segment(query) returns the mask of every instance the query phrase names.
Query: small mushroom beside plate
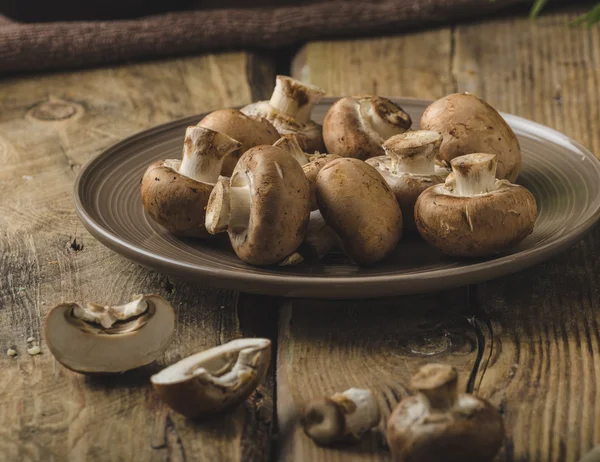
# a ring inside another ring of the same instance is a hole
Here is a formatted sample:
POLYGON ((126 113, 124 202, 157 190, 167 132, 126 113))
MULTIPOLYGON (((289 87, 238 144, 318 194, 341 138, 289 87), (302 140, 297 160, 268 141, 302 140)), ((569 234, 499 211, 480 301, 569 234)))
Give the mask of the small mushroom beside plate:
POLYGON ((185 358, 159 372, 151 377, 152 386, 161 399, 175 411, 190 418, 207 417, 226 410, 244 401, 256 388, 264 378, 270 363, 271 353, 271 341, 263 338, 245 338, 232 341, 185 358))

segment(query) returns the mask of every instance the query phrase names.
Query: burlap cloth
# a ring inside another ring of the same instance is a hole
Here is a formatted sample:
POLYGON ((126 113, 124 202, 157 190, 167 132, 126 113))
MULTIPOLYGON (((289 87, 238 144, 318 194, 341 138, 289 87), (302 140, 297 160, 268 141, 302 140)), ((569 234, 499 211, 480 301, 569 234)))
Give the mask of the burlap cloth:
POLYGON ((313 40, 399 33, 418 26, 434 25, 493 12, 518 4, 531 4, 531 0, 327 0, 307 2, 271 1, 275 6, 265 6, 270 2, 234 1, 223 0, 199 3, 194 9, 153 15, 132 19, 24 23, 0 15, 0 74, 19 72, 85 67, 127 61, 213 51, 248 49, 255 50, 271 50, 313 40))

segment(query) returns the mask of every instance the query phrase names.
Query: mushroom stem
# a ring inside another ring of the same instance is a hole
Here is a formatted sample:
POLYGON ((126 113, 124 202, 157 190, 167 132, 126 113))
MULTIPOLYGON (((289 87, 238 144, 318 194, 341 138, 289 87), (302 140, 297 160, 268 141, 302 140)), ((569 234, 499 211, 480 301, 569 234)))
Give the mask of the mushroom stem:
POLYGON ((430 176, 435 174, 435 159, 442 141, 442 137, 439 133, 431 131, 414 131, 390 137, 383 145, 384 150, 390 158, 391 170, 394 174, 408 173, 416 175, 425 175, 430 176))
POLYGON ((210 234, 216 234, 225 232, 227 229, 230 217, 230 203, 229 198, 230 180, 226 177, 221 177, 214 187, 210 195, 206 210, 205 221, 205 227, 210 234))
POLYGON ((209 199, 206 210, 205 225, 209 233, 216 234, 230 230, 237 233, 244 231, 249 225, 252 200, 251 191, 249 185, 239 186, 231 186, 229 178, 221 178, 214 187, 209 199))
POLYGON ((246 186, 230 187, 229 194, 230 206, 229 229, 237 233, 241 232, 248 228, 249 224, 252 199, 250 188, 247 184, 246 186))
POLYGON ((429 364, 422 367, 417 374, 413 376, 411 383, 412 387, 416 389, 425 400, 431 411, 440 412, 444 412, 451 408, 456 404, 458 396, 457 387, 457 383, 458 375, 456 369, 448 365, 436 364, 429 364))
POLYGON ((381 415, 379 407, 374 395, 370 390, 355 388, 351 388, 340 394, 336 393, 330 398, 335 402, 339 404, 345 411, 346 419, 345 432, 352 435, 359 436, 379 423, 381 415), (346 410, 349 405, 350 412, 346 412, 346 410))
POLYGON ((179 174, 192 178, 197 181, 212 184, 216 183, 220 174, 224 158, 228 154, 240 148, 241 143, 222 133, 206 128, 195 126, 190 126, 186 130, 183 153, 183 158, 179 170, 179 174))
POLYGON ((495 178, 497 163, 497 159, 496 155, 491 154, 475 153, 454 158, 451 163, 455 183, 454 194, 458 196, 473 196, 487 193, 496 190, 496 182, 495 178))
POLYGON ((352 388, 342 393, 337 393, 328 398, 316 400, 307 406, 302 419, 302 423, 306 434, 319 444, 330 444, 348 437, 358 439, 365 432, 378 424, 381 417, 379 407, 375 398, 370 390, 352 388))
POLYGON ((277 75, 275 87, 269 102, 269 106, 294 119, 300 124, 306 124, 310 119, 311 112, 314 105, 324 97, 324 91, 318 87, 308 84, 303 83, 290 77, 277 75))
POLYGON ((273 144, 273 146, 281 148, 287 152, 293 157, 297 160, 300 165, 303 165, 309 162, 308 155, 303 151, 294 135, 285 135, 273 144))

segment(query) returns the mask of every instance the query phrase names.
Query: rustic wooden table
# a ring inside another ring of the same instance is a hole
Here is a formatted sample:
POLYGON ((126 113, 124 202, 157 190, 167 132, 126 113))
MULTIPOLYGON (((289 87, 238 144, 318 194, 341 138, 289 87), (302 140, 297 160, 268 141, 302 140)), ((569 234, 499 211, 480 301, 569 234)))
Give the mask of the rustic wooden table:
MULTIPOLYGON (((0 461, 211 461, 224 460, 349 461, 389 460, 382 426, 353 448, 318 449, 295 424, 300 407, 307 399, 357 386, 375 389, 386 419, 392 407, 407 393, 406 384, 419 365, 432 360, 452 363, 462 374, 461 387, 487 398, 502 410, 509 433, 498 461, 574 461, 600 440, 600 252, 598 228, 569 251, 535 268, 484 284, 434 294, 373 301, 337 302, 274 299, 205 288, 143 269, 106 249, 87 234, 73 211, 72 184, 80 166, 109 145, 137 131, 182 116, 268 97, 274 81, 275 63, 269 57, 237 52, 76 72, 9 78, 0 83, 0 350, 16 349, 17 358, 0 357, 0 461), (163 294, 178 309, 177 338, 159 363, 117 377, 93 378, 72 373, 56 362, 46 347, 42 332, 44 317, 53 304, 63 301, 125 302, 139 292, 163 294), (277 352, 269 377, 244 405, 214 421, 195 423, 169 411, 151 390, 148 379, 154 371, 187 355, 242 335, 271 337, 277 352), (26 354, 29 336, 42 348, 39 356, 26 354)), ((577 12, 555 11, 532 23, 523 16, 504 17, 394 37, 308 44, 292 59, 292 75, 323 87, 331 95, 371 92, 384 95, 435 98, 461 89, 478 94, 503 111, 514 113, 561 130, 600 154, 600 28, 567 28, 577 12)))

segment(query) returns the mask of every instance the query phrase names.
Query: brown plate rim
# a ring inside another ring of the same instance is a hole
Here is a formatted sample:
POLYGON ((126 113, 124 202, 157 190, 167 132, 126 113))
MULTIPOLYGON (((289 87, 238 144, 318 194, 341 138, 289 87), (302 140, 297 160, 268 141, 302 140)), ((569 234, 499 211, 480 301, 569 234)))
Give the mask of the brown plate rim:
MULTIPOLYGON (((334 299, 373 298, 413 293, 423 293, 483 282, 528 268, 558 254, 578 242, 600 219, 600 196, 595 198, 595 208, 588 218, 572 228, 564 235, 537 246, 491 260, 480 261, 458 268, 435 269, 417 274, 398 274, 347 276, 303 276, 283 274, 254 274, 223 268, 215 268, 209 265, 195 265, 180 262, 168 257, 144 250, 106 229, 89 215, 81 199, 81 185, 89 170, 105 157, 129 144, 179 125, 194 123, 207 113, 185 117, 138 132, 109 147, 87 162, 80 171, 74 183, 74 200, 76 212, 87 230, 102 243, 114 251, 143 266, 192 280, 200 280, 212 286, 270 295, 304 298, 326 298, 334 299), (366 291, 358 286, 369 285, 375 295, 367 297, 357 295, 366 291), (328 290, 327 296, 323 297, 322 287, 344 290, 328 290), (432 286, 427 281, 436 281, 432 286), (259 288, 253 287, 258 282, 259 288)), ((512 114, 500 113, 509 117, 563 138, 583 153, 600 173, 600 162, 592 152, 578 142, 560 132, 542 124, 512 114)), ((433 101, 419 98, 389 97, 393 100, 428 105, 433 101)), ((332 103, 340 98, 334 97, 323 98, 323 103, 332 103)))

